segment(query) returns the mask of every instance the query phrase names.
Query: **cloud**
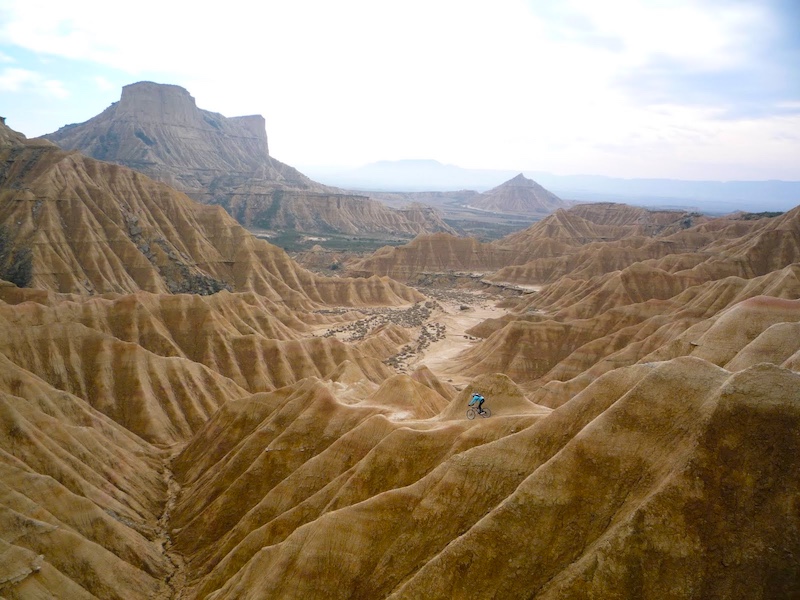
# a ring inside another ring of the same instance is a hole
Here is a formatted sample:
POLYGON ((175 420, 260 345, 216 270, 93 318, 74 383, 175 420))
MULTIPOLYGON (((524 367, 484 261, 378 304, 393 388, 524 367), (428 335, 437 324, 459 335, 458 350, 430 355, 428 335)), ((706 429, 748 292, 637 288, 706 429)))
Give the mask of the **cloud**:
POLYGON ((41 74, 27 69, 19 68, 5 68, 0 73, 0 91, 11 92, 20 92, 31 91, 43 95, 58 98, 65 98, 70 95, 63 83, 57 80, 45 78, 41 74))
POLYGON ((764 118, 791 112, 785 105, 800 98, 800 80, 797 76, 797 66, 800 62, 800 47, 793 34, 788 34, 784 16, 771 8, 769 2, 759 5, 735 2, 710 3, 714 10, 709 10, 707 6, 686 23, 682 19, 664 17, 664 29, 672 35, 674 48, 667 48, 657 42, 641 47, 640 59, 618 72, 612 82, 633 102, 641 106, 654 106, 664 104, 678 104, 710 108, 721 119, 764 118))
POLYGON ((553 41, 581 46, 596 55, 605 70, 604 92, 617 91, 629 105, 645 108, 666 104, 702 107, 714 110, 716 118, 729 119, 769 117, 789 113, 785 105, 800 98, 800 77, 796 74, 800 60, 800 5, 794 0, 766 0, 756 3, 745 0, 674 0, 668 3, 643 0, 617 0, 601 3, 584 0, 566 0, 558 3, 529 2, 531 10, 546 20, 553 41))
POLYGON ((799 103, 798 50, 796 0, 669 0, 563 0, 557 3, 537 0, 385 0, 299 0, 256 3, 228 0, 224 11, 199 11, 195 2, 143 0, 122 16, 114 3, 86 0, 70 3, 42 0, 0 0, 0 49, 18 62, 12 65, 39 77, 0 70, 1 84, 62 97, 70 90, 72 113, 64 114, 66 102, 51 110, 49 130, 96 115, 96 105, 115 101, 120 85, 143 79, 185 86, 200 106, 229 116, 258 113, 265 115, 272 152, 288 164, 361 164, 376 160, 429 156, 466 167, 571 170, 647 170, 652 175, 674 163, 666 146, 672 144, 675 156, 694 154, 685 147, 699 144, 707 154, 723 141, 719 132, 737 120, 747 121, 747 152, 773 144, 767 139, 782 126, 795 127, 799 103), (647 155, 647 148, 659 148, 658 160, 647 155))
POLYGON ((97 88, 103 91, 110 91, 118 89, 118 86, 110 81, 105 77, 98 75, 91 77, 97 87, 97 88))
POLYGON ((707 107, 715 110, 717 118, 731 119, 767 117, 771 115, 786 114, 796 109, 796 99, 800 99, 800 81, 793 77, 778 65, 757 65, 749 64, 723 69, 708 69, 698 68, 663 57, 653 57, 645 64, 623 75, 618 82, 628 95, 638 103, 649 106, 664 104, 681 104, 707 107))

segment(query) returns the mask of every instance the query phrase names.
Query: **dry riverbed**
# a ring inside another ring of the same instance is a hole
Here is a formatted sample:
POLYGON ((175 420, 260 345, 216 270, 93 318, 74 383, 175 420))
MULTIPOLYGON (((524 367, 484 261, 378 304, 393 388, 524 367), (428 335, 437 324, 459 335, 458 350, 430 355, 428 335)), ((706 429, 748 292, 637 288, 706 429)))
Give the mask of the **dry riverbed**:
POLYGON ((313 334, 324 337, 334 336, 343 341, 356 342, 363 339, 376 329, 388 323, 397 324, 412 332, 415 341, 401 349, 396 356, 385 361, 400 372, 409 373, 423 366, 427 367, 442 380, 459 387, 468 383, 469 378, 462 375, 454 359, 461 353, 480 341, 466 333, 469 329, 488 319, 502 317, 507 311, 496 306, 502 298, 483 291, 441 290, 423 289, 429 300, 408 307, 372 309, 368 316, 351 322, 317 331, 313 334))

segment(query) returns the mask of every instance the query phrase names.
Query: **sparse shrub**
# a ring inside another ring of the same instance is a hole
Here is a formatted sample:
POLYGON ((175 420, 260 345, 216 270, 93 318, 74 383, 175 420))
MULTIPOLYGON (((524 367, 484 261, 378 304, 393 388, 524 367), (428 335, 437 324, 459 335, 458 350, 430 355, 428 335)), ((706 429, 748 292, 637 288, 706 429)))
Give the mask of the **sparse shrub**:
POLYGON ((33 275, 32 252, 30 248, 26 246, 20 247, 14 250, 10 236, 6 227, 0 225, 0 278, 13 283, 19 287, 28 287, 31 283, 33 275))
POLYGON ((153 146, 156 142, 153 140, 142 131, 137 129, 134 133, 136 137, 149 146, 153 146))
POLYGON ((224 290, 231 291, 230 285, 223 281, 220 281, 204 274, 187 274, 185 278, 177 282, 171 282, 168 284, 171 292, 176 293, 187 293, 205 296, 212 295, 224 290))
POLYGON ((3 278, 13 283, 19 287, 28 287, 31 283, 33 275, 32 254, 31 248, 23 247, 14 253, 9 265, 4 274, 3 278))
POLYGON ((765 211, 764 212, 752 213, 745 213, 740 217, 744 220, 755 220, 765 218, 773 218, 785 214, 781 212, 765 211))

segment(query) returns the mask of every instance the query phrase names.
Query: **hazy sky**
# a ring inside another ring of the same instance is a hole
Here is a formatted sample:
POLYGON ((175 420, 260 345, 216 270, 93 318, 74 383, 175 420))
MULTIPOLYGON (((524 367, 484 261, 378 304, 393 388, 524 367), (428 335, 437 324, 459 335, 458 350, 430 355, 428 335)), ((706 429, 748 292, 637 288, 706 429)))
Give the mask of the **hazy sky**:
POLYGON ((256 3, 232 0, 217 3, 141 0, 134 3, 50 0, 0 0, 0 111, 8 125, 30 137, 53 131, 64 124, 88 120, 119 98, 121 86, 144 79, 188 88, 200 108, 231 116, 258 113, 266 118, 271 154, 291 166, 330 165, 355 166, 379 160, 425 158, 465 167, 690 179, 800 179, 800 0, 551 0, 291 0, 256 3))

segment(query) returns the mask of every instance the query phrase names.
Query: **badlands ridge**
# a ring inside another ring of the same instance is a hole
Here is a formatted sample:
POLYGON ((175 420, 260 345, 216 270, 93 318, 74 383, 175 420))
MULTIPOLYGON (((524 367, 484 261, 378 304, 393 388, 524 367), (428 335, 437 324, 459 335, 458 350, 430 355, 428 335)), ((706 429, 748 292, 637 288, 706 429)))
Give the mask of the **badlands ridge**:
POLYGON ((0 594, 4 598, 222 599, 293 598, 792 598, 800 591, 800 207, 779 216, 735 215, 713 219, 694 214, 596 203, 558 210, 529 228, 490 244, 437 232, 345 264, 348 277, 321 277, 301 267, 282 250, 254 237, 219 206, 204 205, 136 171, 24 137, 3 126, 0 130, 0 219, 15 246, 31 248, 34 275, 30 287, 0 286, 0 594), (486 395, 492 418, 467 420, 464 410, 474 389, 486 395))

